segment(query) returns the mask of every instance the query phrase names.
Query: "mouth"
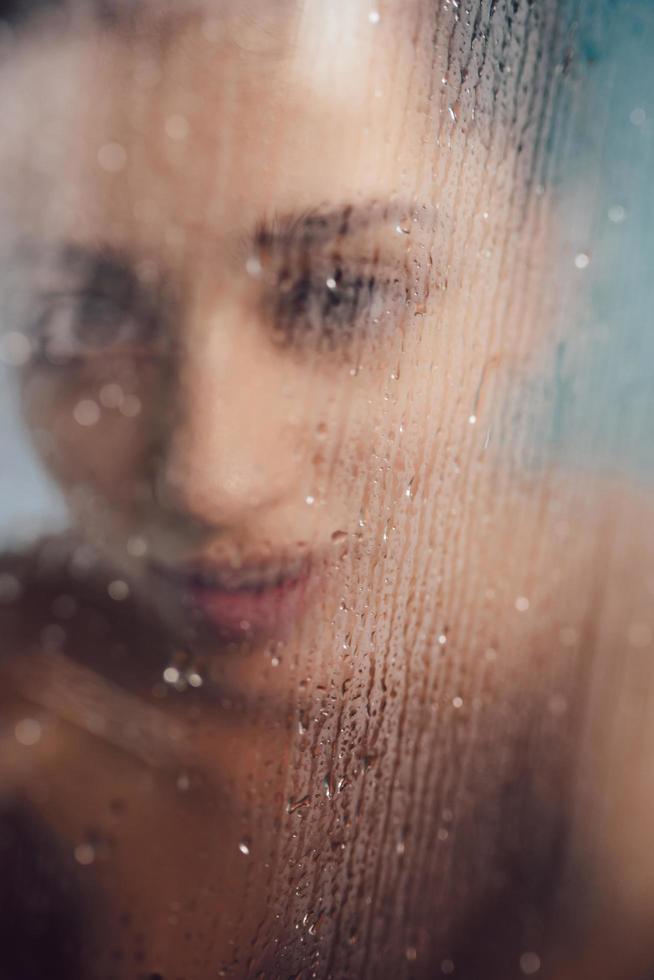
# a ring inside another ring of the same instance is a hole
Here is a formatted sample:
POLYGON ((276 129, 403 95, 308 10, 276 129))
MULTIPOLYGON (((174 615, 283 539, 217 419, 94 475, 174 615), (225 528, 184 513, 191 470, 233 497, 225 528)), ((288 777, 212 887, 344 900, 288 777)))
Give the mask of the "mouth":
POLYGON ((188 562, 175 566, 151 565, 154 574, 175 589, 183 605, 202 623, 223 636, 232 637, 259 635, 272 637, 286 633, 301 614, 306 604, 308 589, 311 577, 311 566, 307 557, 293 562, 272 562, 235 568, 212 563, 204 560, 188 562))

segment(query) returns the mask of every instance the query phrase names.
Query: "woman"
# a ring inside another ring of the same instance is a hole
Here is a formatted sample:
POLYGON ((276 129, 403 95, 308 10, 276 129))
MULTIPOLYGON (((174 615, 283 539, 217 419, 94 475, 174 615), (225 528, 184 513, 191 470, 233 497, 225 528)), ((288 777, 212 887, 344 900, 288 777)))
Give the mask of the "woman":
POLYGON ((458 4, 370 3, 90 3, 69 1, 12 9, 1 66, 5 132, 0 157, 4 359, 17 367, 25 415, 35 446, 68 501, 72 531, 6 563, 2 578, 5 820, 24 866, 4 901, 20 907, 5 942, 5 976, 159 977, 266 976, 514 976, 555 970, 588 909, 584 877, 572 890, 575 912, 553 911, 570 837, 567 807, 579 715, 566 709, 584 686, 596 598, 610 574, 596 571, 598 530, 624 497, 605 493, 593 507, 565 474, 531 472, 527 453, 506 448, 520 384, 554 338, 549 265, 562 233, 547 190, 532 193, 546 152, 542 126, 562 80, 567 22, 556 4, 460 9, 458 4), (29 910, 35 892, 66 921, 48 933, 29 910))

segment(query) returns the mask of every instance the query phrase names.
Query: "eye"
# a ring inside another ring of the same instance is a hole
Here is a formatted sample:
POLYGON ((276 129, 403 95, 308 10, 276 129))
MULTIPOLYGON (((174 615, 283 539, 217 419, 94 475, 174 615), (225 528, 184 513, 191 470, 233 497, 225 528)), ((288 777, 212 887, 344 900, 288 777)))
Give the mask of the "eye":
POLYGON ((375 275, 360 269, 350 270, 340 265, 316 270, 306 268, 294 275, 286 269, 279 276, 276 293, 274 325, 278 338, 287 343, 301 344, 310 340, 331 349, 351 343, 357 329, 383 311, 384 285, 375 275))
POLYGON ((47 304, 38 317, 31 332, 38 357, 54 365, 63 365, 71 361, 124 352, 144 351, 151 338, 151 325, 110 297, 88 293, 55 296, 47 304))

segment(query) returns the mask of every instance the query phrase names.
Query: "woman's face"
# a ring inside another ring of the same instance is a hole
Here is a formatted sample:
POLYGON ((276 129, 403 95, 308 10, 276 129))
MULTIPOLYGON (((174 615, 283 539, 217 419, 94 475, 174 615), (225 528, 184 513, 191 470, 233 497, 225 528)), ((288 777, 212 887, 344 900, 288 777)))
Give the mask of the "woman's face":
POLYGON ((491 437, 482 390, 496 371, 510 328, 500 321, 502 268, 519 249, 508 229, 517 166, 509 143, 483 147, 463 95, 452 105, 450 80, 441 72, 430 3, 386 5, 380 13, 365 2, 330 5, 309 1, 268 10, 223 4, 181 13, 145 13, 130 32, 85 21, 78 31, 33 30, 10 50, 1 74, 7 112, 0 154, 6 319, 12 335, 4 346, 22 366, 24 405, 35 443, 68 500, 75 524, 115 570, 111 593, 119 602, 130 588, 158 609, 182 643, 204 651, 221 646, 277 650, 294 635, 313 643, 346 606, 379 604, 386 590, 380 555, 392 566, 412 534, 423 577, 438 543, 432 476, 437 469, 456 488, 491 437))
MULTIPOLYGON (((153 862, 175 885, 186 874, 189 896, 221 874, 224 853, 240 862, 241 816, 265 863, 267 834, 276 857, 267 892, 255 877, 252 917, 266 903, 270 931, 251 925, 263 949, 272 935, 331 944, 346 965, 332 975, 360 976, 372 947, 378 975, 401 976, 385 955, 400 956, 403 971, 497 880, 496 817, 479 821, 479 807, 518 780, 534 689, 545 704, 559 660, 544 637, 538 603, 550 618, 559 557, 533 533, 547 506, 503 471, 502 440, 515 414, 506 385, 542 337, 546 196, 533 193, 544 91, 541 54, 549 42, 530 3, 512 17, 511 50, 502 48, 503 13, 481 4, 474 30, 457 4, 309 0, 257 5, 215 1, 200 9, 144 5, 134 23, 36 24, 7 47, 0 74, 5 109, 0 147, 0 234, 4 357, 20 367, 24 410, 36 447, 66 496, 75 527, 109 568, 104 587, 117 604, 132 593, 164 622, 173 645, 142 698, 192 716, 195 748, 233 805, 233 841, 216 848, 213 812, 199 804, 193 812, 216 865, 205 868, 176 789, 157 781, 146 807, 168 822, 166 860, 153 862), (475 840, 464 869, 446 850, 455 808, 459 841, 475 840), (328 909, 319 931, 306 909, 316 898, 328 909), (195 854, 183 876, 181 839, 195 854), (439 895, 435 926, 425 895, 439 895)), ((116 894, 132 890, 137 865, 124 848, 116 894)), ((148 846, 149 818, 132 821, 134 854, 148 846)), ((115 772, 92 758, 110 800, 115 772)), ((244 873, 223 877, 229 900, 244 873)), ((547 750, 542 767, 559 765, 560 754, 547 750)), ((144 887, 144 918, 157 903, 144 887)))

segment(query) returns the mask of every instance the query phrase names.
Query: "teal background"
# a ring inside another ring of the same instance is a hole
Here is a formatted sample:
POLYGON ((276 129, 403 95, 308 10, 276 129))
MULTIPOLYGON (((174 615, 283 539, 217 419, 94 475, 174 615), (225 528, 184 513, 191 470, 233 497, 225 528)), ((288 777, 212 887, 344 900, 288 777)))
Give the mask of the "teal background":
POLYGON ((651 434, 654 400, 654 0, 593 0, 579 4, 570 16, 570 36, 575 56, 559 107, 569 134, 552 170, 555 199, 572 251, 587 253, 591 261, 587 269, 574 272, 579 277, 558 336, 547 372, 551 377, 552 397, 538 428, 547 455, 575 464, 616 471, 633 478, 650 480, 654 472, 654 441, 651 434), (610 220, 616 208, 624 208, 624 221, 610 220))

